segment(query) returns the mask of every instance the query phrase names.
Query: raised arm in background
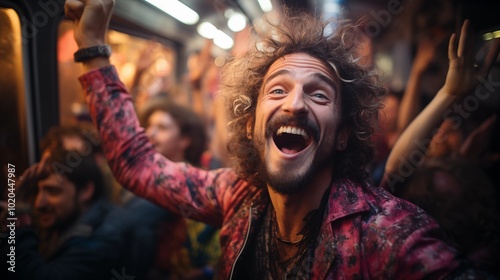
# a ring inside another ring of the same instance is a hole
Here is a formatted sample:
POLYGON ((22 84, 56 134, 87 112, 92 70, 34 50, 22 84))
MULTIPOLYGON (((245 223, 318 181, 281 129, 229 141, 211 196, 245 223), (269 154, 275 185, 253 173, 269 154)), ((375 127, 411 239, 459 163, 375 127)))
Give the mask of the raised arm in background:
POLYGON ((493 63, 497 57, 500 49, 500 40, 496 39, 492 44, 482 64, 478 67, 474 67, 474 62, 475 50, 474 46, 475 38, 470 26, 470 22, 467 19, 462 26, 459 41, 457 47, 457 37, 455 33, 450 38, 448 50, 449 67, 445 83, 429 104, 411 123, 401 135, 390 153, 387 163, 384 176, 386 184, 391 187, 395 181, 407 176, 407 174, 398 174, 398 171, 402 165, 409 162, 416 166, 426 152, 421 150, 428 145, 432 136, 445 118, 445 112, 469 93, 471 93, 478 84, 481 78, 485 80, 493 63), (415 157, 419 157, 416 161, 415 157))
POLYGON ((421 110, 421 90, 422 77, 426 69, 427 69, 435 55, 438 41, 424 40, 419 43, 417 53, 413 62, 407 85, 399 107, 398 114, 397 129, 400 134, 411 122, 418 114, 421 110))

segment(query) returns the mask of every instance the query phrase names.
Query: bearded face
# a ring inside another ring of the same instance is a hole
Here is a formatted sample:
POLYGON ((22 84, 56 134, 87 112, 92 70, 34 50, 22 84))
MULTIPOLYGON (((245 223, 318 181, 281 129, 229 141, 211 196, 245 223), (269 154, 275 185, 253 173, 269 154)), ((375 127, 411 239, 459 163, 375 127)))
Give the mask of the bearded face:
POLYGON ((332 157, 339 143, 346 140, 342 138, 338 142, 338 133, 341 117, 341 112, 338 80, 330 68, 317 59, 307 54, 297 53, 284 56, 273 63, 264 77, 263 84, 257 103, 255 123, 253 127, 252 136, 255 149, 259 152, 261 162, 259 171, 268 186, 280 193, 285 194, 295 193, 307 186, 313 176, 327 168, 332 168, 332 157))
POLYGON ((35 216, 40 227, 44 229, 59 230, 63 230, 76 221, 82 212, 80 205, 78 202, 78 193, 74 184, 65 178, 54 173, 50 175, 45 179, 41 180, 38 184, 38 192, 34 204, 35 216))

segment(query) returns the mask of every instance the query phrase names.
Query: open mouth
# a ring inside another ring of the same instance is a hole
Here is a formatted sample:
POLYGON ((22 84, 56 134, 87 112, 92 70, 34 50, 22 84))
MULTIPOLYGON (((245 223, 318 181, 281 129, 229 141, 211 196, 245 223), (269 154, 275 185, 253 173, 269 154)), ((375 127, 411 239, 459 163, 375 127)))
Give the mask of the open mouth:
POLYGON ((286 154, 293 154, 298 153, 303 150, 311 144, 312 139, 307 131, 301 128, 296 127, 292 126, 281 126, 276 132, 273 138, 274 141, 279 150, 286 154))

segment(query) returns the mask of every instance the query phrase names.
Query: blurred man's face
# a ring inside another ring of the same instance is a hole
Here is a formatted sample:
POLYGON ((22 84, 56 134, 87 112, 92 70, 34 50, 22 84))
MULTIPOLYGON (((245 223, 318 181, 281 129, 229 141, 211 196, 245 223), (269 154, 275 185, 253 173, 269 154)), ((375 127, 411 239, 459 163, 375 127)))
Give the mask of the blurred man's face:
POLYGON ((64 177, 55 174, 51 174, 46 178, 38 182, 38 192, 36 197, 34 206, 36 219, 40 227, 44 229, 54 229, 56 230, 63 229, 76 221, 81 213, 81 208, 78 203, 76 189, 75 185, 64 177))
POLYGON ((148 119, 146 133, 151 142, 159 153, 171 160, 177 162, 184 160, 184 153, 187 148, 186 137, 182 136, 179 126, 171 115, 162 111, 154 111, 148 119))

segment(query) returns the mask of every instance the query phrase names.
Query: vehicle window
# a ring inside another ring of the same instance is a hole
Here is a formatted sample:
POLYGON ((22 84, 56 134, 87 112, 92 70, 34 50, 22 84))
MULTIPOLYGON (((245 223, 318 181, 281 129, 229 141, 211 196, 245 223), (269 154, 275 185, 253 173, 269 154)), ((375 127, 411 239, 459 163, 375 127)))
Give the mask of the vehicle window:
MULTIPOLYGON (((107 35, 107 41, 112 47, 111 63, 117 68, 120 78, 131 91, 134 101, 138 102, 151 95, 157 95, 169 91, 175 81, 175 67, 176 63, 174 50, 164 45, 148 40, 116 31, 110 30, 107 35), (141 78, 134 83, 134 78, 139 61, 144 62, 147 58, 151 58, 152 64, 148 64, 141 78)), ((73 25, 71 21, 63 20, 60 24, 58 32, 58 57, 60 124, 65 125, 85 121, 90 121, 87 107, 78 77, 83 74, 81 64, 73 62, 73 54, 78 48, 73 36, 73 25)))
MULTIPOLYGON (((16 177, 20 175, 29 163, 29 144, 25 89, 25 78, 23 68, 22 45, 22 36, 20 18, 14 9, 0 7, 0 111, 3 115, 0 119, 0 177, 2 184, 6 185, 7 168, 8 164, 14 165, 16 177)), ((1 192, 5 189, 0 187, 1 192)), ((4 193, 0 194, 3 198, 4 193)))

